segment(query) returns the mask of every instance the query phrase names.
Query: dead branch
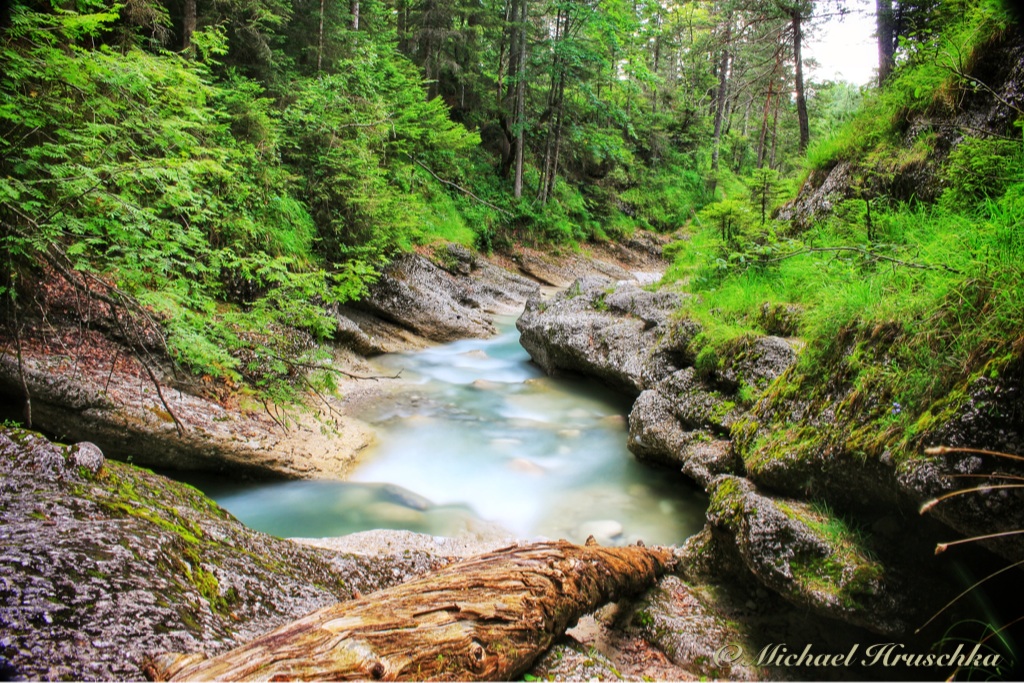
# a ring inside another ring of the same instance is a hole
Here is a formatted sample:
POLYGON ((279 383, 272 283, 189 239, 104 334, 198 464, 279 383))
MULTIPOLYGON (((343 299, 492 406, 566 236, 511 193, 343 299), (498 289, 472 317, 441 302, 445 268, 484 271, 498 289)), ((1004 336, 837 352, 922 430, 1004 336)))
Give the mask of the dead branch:
POLYGON ((418 160, 413 159, 414 163, 425 170, 437 181, 452 187, 469 196, 478 202, 494 210, 513 219, 513 214, 484 200, 473 193, 469 190, 451 181, 446 180, 440 177, 424 164, 418 160))
POLYGON ((925 264, 906 261, 883 255, 861 247, 848 246, 807 248, 764 260, 768 262, 777 262, 801 255, 812 253, 847 252, 857 253, 878 260, 888 262, 905 267, 924 270, 941 270, 952 273, 962 275, 962 271, 943 264, 925 264))

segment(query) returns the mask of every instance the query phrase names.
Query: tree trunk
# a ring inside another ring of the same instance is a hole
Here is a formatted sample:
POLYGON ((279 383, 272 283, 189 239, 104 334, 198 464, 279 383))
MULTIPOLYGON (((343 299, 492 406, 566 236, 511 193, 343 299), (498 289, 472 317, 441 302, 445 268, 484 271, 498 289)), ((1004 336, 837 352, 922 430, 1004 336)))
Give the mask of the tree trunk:
POLYGON ((197 27, 197 0, 185 0, 183 11, 182 36, 182 50, 186 50, 190 47, 192 37, 197 27))
POLYGON ((515 157, 514 198, 520 198, 522 194, 523 183, 525 136, 525 107, 527 23, 528 0, 521 0, 519 15, 520 24, 518 36, 519 44, 517 48, 517 74, 515 108, 515 122, 516 142, 515 157))
POLYGON ((546 187, 542 204, 546 203, 553 193, 556 178, 558 170, 558 164, 564 112, 564 94, 565 82, 564 75, 560 75, 558 89, 551 163, 546 180, 546 187))
POLYGON ((776 155, 778 140, 779 98, 776 98, 773 114, 772 129, 772 139, 771 148, 768 167, 773 169, 776 168, 776 155))
POLYGON ((889 77, 892 71, 894 63, 895 44, 894 37, 895 30, 892 0, 876 0, 876 28, 878 48, 878 84, 882 85, 889 77))
POLYGON ((792 13, 793 45, 794 53, 796 104, 799 126, 799 149, 801 153, 805 151, 809 142, 809 124, 804 84, 802 54, 802 17, 799 9, 795 8, 792 13))
POLYGON ((507 548, 451 565, 431 575, 354 600, 327 607, 214 658, 168 654, 158 656, 145 667, 151 680, 508 680, 519 676, 578 618, 606 602, 648 588, 673 560, 670 550, 644 547, 608 548, 557 541, 507 548))
POLYGON ((730 58, 728 48, 731 32, 731 18, 726 20, 730 22, 726 29, 725 40, 726 45, 723 50, 718 71, 719 85, 717 93, 714 121, 713 143, 711 168, 713 173, 717 173, 719 166, 720 146, 723 118, 728 92, 728 77, 730 58))
POLYGON ((360 4, 359 0, 352 0, 351 5, 351 10, 352 20, 351 27, 353 31, 359 31, 360 11, 360 4))
POLYGON ((317 73, 319 74, 322 70, 324 43, 325 15, 325 0, 320 0, 319 17, 318 42, 317 63, 317 73))
POLYGON ((757 152, 757 168, 762 168, 764 164, 768 127, 768 117, 772 102, 774 81, 769 81, 769 87, 763 110, 757 152))

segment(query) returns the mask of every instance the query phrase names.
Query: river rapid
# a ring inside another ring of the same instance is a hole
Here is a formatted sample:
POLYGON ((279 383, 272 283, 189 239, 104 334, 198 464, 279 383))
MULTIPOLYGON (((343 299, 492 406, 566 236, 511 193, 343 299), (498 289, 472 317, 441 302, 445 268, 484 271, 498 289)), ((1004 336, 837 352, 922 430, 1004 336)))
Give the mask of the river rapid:
POLYGON ((375 426, 379 439, 345 482, 306 481, 248 484, 209 480, 194 482, 249 527, 281 536, 327 537, 374 529, 404 529, 442 536, 514 536, 520 538, 564 538, 581 543, 591 534, 604 544, 649 543, 678 544, 703 527, 707 498, 675 472, 639 464, 626 448, 629 400, 589 379, 545 376, 520 345, 513 315, 497 318, 498 334, 490 339, 468 339, 413 352, 386 355, 375 359, 383 373, 401 373, 405 385, 380 399, 360 416, 375 426))

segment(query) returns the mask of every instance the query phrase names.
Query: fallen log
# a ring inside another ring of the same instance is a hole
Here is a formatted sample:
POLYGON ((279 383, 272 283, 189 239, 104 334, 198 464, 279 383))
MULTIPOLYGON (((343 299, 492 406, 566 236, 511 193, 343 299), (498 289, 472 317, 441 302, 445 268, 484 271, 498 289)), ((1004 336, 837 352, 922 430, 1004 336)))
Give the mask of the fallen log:
POLYGON ((506 680, 520 675, 578 618, 608 601, 648 588, 673 560, 670 550, 638 546, 608 548, 557 541, 510 547, 472 558, 410 582, 322 609, 219 656, 163 654, 148 663, 145 674, 152 680, 506 680))

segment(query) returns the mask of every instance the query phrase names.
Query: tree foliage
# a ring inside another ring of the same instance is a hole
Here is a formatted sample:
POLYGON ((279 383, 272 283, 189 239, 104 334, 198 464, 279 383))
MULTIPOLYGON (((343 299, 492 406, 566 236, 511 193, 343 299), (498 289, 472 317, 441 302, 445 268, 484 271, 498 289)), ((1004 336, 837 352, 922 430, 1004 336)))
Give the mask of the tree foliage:
MULTIPOLYGON (((850 119, 861 95, 840 84, 803 83, 801 42, 831 3, 725 0, 678 3, 568 0, 351 0, 347 3, 301 0, 78 0, 74 5, 18 0, 0 27, 0 212, 5 263, 4 291, 15 315, 29 305, 24 283, 55 273, 109 307, 119 307, 159 333, 162 351, 197 374, 283 393, 320 361, 309 356, 310 342, 333 333, 332 306, 359 297, 391 256, 422 243, 452 238, 489 249, 513 239, 562 242, 615 238, 642 227, 670 231, 697 219, 703 206, 721 198, 732 202, 705 212, 728 242, 738 243, 749 223, 745 201, 750 196, 763 225, 808 139, 814 156, 827 157, 816 143, 850 119)), ((952 15, 938 3, 895 3, 896 73, 885 97, 916 103, 919 90, 940 94, 951 69, 909 73, 909 67, 946 45, 935 31, 952 15)), ((949 178, 962 178, 995 152, 980 144, 951 158, 949 178)))

